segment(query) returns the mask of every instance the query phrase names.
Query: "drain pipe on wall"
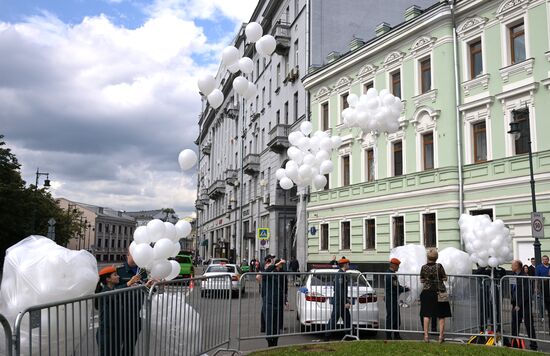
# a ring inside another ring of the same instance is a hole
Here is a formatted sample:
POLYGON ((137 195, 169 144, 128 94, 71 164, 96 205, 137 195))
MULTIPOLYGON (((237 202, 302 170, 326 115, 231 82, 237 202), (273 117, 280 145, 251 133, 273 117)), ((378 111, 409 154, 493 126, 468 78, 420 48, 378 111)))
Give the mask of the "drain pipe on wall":
MULTIPOLYGON (((457 149, 457 163, 458 169, 459 191, 459 214, 462 214, 464 210, 464 184, 463 173, 462 150, 462 123, 460 109, 460 105, 461 101, 460 96, 459 66, 458 55, 458 46, 455 8, 457 0, 449 0, 449 3, 451 11, 453 32, 453 54, 454 68, 455 90, 455 103, 456 127, 457 149)), ((462 236, 459 233, 460 239, 460 245, 463 250, 464 246, 462 236)))

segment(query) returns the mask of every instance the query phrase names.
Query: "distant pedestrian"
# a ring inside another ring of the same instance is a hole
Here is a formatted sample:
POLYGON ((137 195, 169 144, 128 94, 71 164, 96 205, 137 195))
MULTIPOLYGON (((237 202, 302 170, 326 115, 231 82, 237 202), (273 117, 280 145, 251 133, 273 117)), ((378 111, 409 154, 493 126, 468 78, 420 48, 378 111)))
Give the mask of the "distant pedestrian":
POLYGON ((531 276, 535 276, 536 274, 536 262, 534 257, 533 256, 530 260, 529 270, 528 275, 531 276))
MULTIPOLYGON (((293 256, 292 255, 289 265, 290 272, 297 273, 299 272, 299 263, 297 259, 293 256)), ((299 276, 295 274, 293 275, 292 276, 292 281, 295 283, 299 276)))
POLYGON ((430 318, 437 317, 439 320, 439 343, 444 342, 444 338, 445 318, 451 316, 450 303, 449 305, 448 296, 444 282, 448 279, 445 270, 441 264, 437 263, 438 253, 434 247, 427 250, 427 264, 421 266, 420 279, 423 284, 423 289, 420 296, 421 305, 421 309, 420 313, 423 318, 424 341, 429 343, 429 337, 428 330, 430 318))
POLYGON ((334 268, 338 268, 338 261, 336 259, 336 255, 333 255, 331 260, 330 263, 333 269, 334 268))
POLYGON ((409 289, 400 285, 397 276, 394 274, 399 270, 400 260, 396 258, 392 258, 390 261, 389 268, 386 272, 385 279, 385 294, 386 316, 386 328, 393 331, 386 331, 386 338, 389 340, 402 340, 399 332, 400 322, 399 300, 399 296, 401 293, 409 291, 409 289))
MULTIPOLYGON (((547 297, 542 295, 542 291, 544 283, 549 283, 543 281, 542 286, 540 282, 536 286, 536 301, 539 306, 538 311, 540 318, 544 319, 544 308, 548 313, 548 321, 550 326, 550 303, 546 303, 547 297)), ((535 275, 538 277, 548 277, 550 273, 550 258, 546 255, 542 255, 542 263, 537 266, 535 270, 535 275)))
POLYGON ((351 302, 348 297, 349 279, 349 275, 345 272, 349 270, 350 261, 347 258, 343 257, 338 261, 339 265, 339 268, 334 279, 334 291, 332 301, 332 312, 327 327, 324 340, 328 341, 330 336, 330 332, 335 330, 340 319, 342 317, 345 328, 348 329, 351 327, 351 316, 350 314, 351 302))
POLYGON ((256 279, 259 284, 260 294, 262 303, 261 312, 260 330, 263 334, 266 330, 266 321, 265 314, 266 308, 265 304, 266 298, 265 299, 266 291, 266 275, 262 273, 272 264, 272 260, 270 254, 264 258, 264 265, 259 267, 259 272, 261 272, 256 275, 256 279))
POLYGON ((265 291, 265 309, 266 331, 268 347, 278 346, 278 337, 270 336, 279 334, 283 327, 284 313, 284 309, 288 304, 288 289, 286 275, 279 272, 284 272, 284 268, 286 261, 283 259, 278 259, 266 269, 266 277, 265 282, 266 286, 265 291))
MULTIPOLYGON (((514 278, 510 280, 512 312, 511 327, 513 336, 518 336, 522 321, 524 322, 527 335, 530 339, 536 339, 535 331, 531 311, 530 286, 528 276, 523 273, 521 261, 515 259, 512 263, 512 271, 514 274, 514 278)), ((530 350, 537 350, 538 346, 536 341, 530 341, 530 350)), ((515 340, 512 340, 512 347, 518 341, 517 337, 515 340)))

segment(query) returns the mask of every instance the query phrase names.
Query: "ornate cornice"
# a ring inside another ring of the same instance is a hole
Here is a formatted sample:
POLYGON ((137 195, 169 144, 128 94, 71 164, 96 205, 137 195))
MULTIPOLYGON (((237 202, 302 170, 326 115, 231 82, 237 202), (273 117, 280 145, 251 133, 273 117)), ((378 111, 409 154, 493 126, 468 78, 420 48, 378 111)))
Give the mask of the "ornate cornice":
POLYGON ((413 56, 415 56, 421 52, 425 52, 430 51, 433 47, 435 43, 436 39, 435 37, 422 36, 414 41, 414 42, 410 49, 413 56))
POLYGON ((374 77, 375 73, 378 68, 377 66, 371 64, 367 64, 360 68, 357 78, 361 80, 365 80, 363 79, 374 77))
POLYGON ((524 12, 527 10, 527 7, 532 0, 504 0, 498 8, 496 12, 496 17, 500 20, 506 19, 508 17, 514 14, 524 12))
POLYGON ((389 54, 385 59, 383 63, 383 66, 386 71, 390 68, 392 68, 401 64, 405 55, 405 53, 397 51, 394 51, 389 54))
POLYGON ((340 91, 344 89, 348 89, 350 86, 352 82, 352 80, 350 77, 344 76, 345 77, 341 77, 336 83, 333 90, 340 91))
POLYGON ((475 35, 481 32, 485 26, 488 20, 487 18, 478 16, 474 16, 466 19, 458 26, 457 31, 458 37, 461 39, 475 35))

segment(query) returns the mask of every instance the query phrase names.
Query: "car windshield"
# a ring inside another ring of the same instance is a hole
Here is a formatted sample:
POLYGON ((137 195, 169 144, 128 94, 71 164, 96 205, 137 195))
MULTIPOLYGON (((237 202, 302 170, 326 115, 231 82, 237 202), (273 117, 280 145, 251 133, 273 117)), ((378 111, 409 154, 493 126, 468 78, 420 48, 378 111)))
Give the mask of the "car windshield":
MULTIPOLYGON (((311 275, 310 280, 310 286, 321 286, 332 285, 335 277, 336 273, 326 273, 324 274, 311 275)), ((355 273, 347 273, 348 277, 350 281, 354 286, 358 285, 364 287, 369 287, 370 285, 364 277, 359 277, 358 279, 359 274, 355 273)))
POLYGON ((188 256, 183 256, 179 255, 175 257, 175 260, 179 263, 192 263, 190 257, 188 256))
POLYGON ((224 272, 235 273, 235 268, 232 266, 210 266, 206 271, 206 273, 211 272, 224 272))

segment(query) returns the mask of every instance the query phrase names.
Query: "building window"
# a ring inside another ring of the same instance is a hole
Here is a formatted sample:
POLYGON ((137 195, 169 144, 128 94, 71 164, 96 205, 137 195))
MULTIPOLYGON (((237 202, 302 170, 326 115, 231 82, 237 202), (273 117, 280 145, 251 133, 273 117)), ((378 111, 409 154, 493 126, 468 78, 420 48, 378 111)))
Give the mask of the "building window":
POLYGON ((326 102, 322 104, 321 105, 321 130, 324 131, 325 131, 329 129, 329 104, 330 103, 326 102))
POLYGON ((483 72, 482 49, 482 45, 481 40, 478 40, 469 44, 470 72, 470 79, 474 79, 483 72))
POLYGON ((269 80, 268 93, 268 105, 270 105, 272 97, 272 79, 269 80))
POLYGON ((260 61, 261 60, 257 59, 256 64, 256 75, 257 73, 256 77, 259 78, 260 72, 260 61))
POLYGON ((393 95, 397 97, 401 98, 401 79, 400 72, 399 70, 391 74, 391 90, 393 95))
POLYGON ((341 223, 341 249, 344 250, 350 250, 350 222, 348 221, 344 221, 342 222, 341 223))
POLYGON ((423 158, 423 166, 424 170, 434 169, 434 154, 433 137, 433 133, 431 132, 422 135, 423 158))
POLYGON ((278 63, 276 68, 276 84, 277 90, 280 86, 281 69, 281 67, 280 63, 278 63))
POLYGON ((490 218, 492 222, 494 217, 493 214, 493 209, 481 209, 477 210, 472 210, 468 213, 473 216, 482 215, 488 215, 490 218))
POLYGON ((374 83, 373 81, 369 81, 369 82, 363 84, 363 93, 366 93, 369 89, 374 88, 374 83))
POLYGON ((350 185, 350 159, 349 155, 347 155, 342 157, 342 186, 346 186, 350 185))
POLYGON ((127 240, 124 240, 123 245, 124 249, 128 248, 127 247, 127 240))
POLYGON ((288 125, 289 121, 289 104, 287 100, 284 105, 284 124, 287 125, 288 125))
POLYGON ((425 93, 431 90, 431 62, 430 58, 428 58, 421 61, 420 64, 421 89, 421 93, 425 93))
POLYGON ((393 176, 399 176, 403 174, 403 160, 402 145, 402 141, 397 141, 392 144, 393 162, 393 176))
POLYGON ((321 224, 320 227, 320 235, 321 239, 320 244, 320 250, 328 250, 329 248, 329 224, 321 224))
POLYGON ((98 238, 97 241, 97 247, 100 248, 102 243, 102 239, 100 238, 98 238))
POLYGON ((115 230, 116 226, 114 225, 112 225, 111 228, 111 233, 114 234, 115 232, 115 230))
POLYGON ((276 113, 276 125, 279 125, 280 123, 280 110, 277 110, 276 113))
POLYGON ((329 179, 330 175, 328 174, 323 175, 325 176, 327 182, 323 190, 327 190, 331 188, 329 188, 330 186, 330 181, 329 179))
POLYGON ((404 244, 404 218, 401 216, 397 216, 392 218, 393 238, 393 246, 391 247, 403 246, 404 244))
POLYGON ((127 228, 129 227, 125 226, 124 229, 124 234, 127 235, 127 228))
POLYGON ((436 216, 434 212, 429 214, 423 214, 423 242, 425 247, 436 247, 437 242, 437 238, 436 236, 437 232, 436 227, 436 216))
POLYGON ((529 149, 530 141, 530 133, 529 112, 526 110, 518 110, 512 112, 514 121, 518 123, 520 132, 519 138, 515 140, 515 154, 521 154, 528 153, 529 149))
POLYGON ((121 246, 121 240, 119 240, 121 239, 117 240, 117 247, 120 248, 121 246))
POLYGON ((98 223, 98 232, 103 232, 103 225, 102 223, 98 223))
POLYGON ((486 129, 486 125, 485 121, 483 121, 473 124, 474 161, 474 163, 485 162, 487 159, 487 148, 486 129))
POLYGON ((349 107, 349 105, 347 101, 348 95, 349 97, 349 92, 345 92, 347 93, 341 94, 340 98, 341 104, 341 111, 342 111, 349 107))
POLYGON ((365 225, 364 227, 365 231, 365 249, 370 250, 374 250, 375 248, 375 219, 367 219, 364 221, 365 225))
POLYGON ((264 86, 262 89, 262 96, 261 100, 262 110, 265 106, 265 96, 266 90, 264 86))
POLYGON ((119 226, 118 229, 118 234, 120 235, 122 232, 122 226, 119 226))
POLYGON ((510 27, 509 28, 511 63, 512 64, 518 63, 526 59, 525 40, 525 30, 524 23, 522 22, 510 27))
POLYGON ((299 114, 298 116, 299 111, 298 109, 299 102, 299 98, 298 93, 297 91, 294 95, 294 122, 297 122, 298 120, 299 114))
POLYGON ((294 52, 295 50, 294 63, 295 67, 298 67, 299 65, 299 42, 297 39, 294 44, 294 52))
POLYGON ((371 182, 375 180, 375 168, 374 155, 374 151, 371 147, 371 149, 366 150, 366 168, 367 182, 371 182))
POLYGON ((114 248, 115 244, 115 239, 111 239, 111 248, 114 248))

